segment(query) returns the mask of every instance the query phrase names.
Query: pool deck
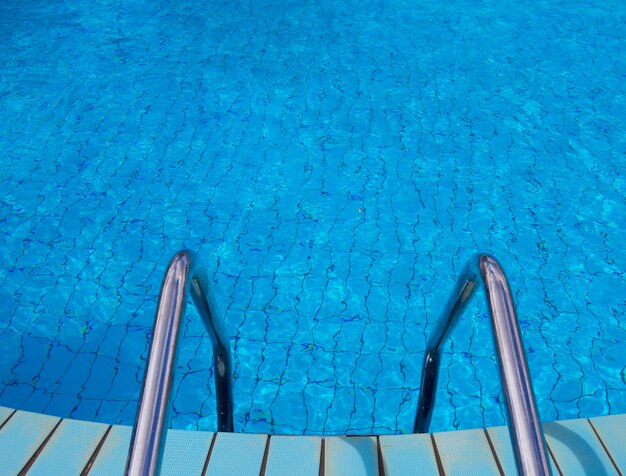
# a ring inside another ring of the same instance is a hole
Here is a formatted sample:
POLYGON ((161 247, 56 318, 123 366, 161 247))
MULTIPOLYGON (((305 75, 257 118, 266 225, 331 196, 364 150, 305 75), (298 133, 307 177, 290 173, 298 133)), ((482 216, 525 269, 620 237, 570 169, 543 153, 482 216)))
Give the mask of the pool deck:
MULTIPOLYGON (((254 476, 283 476, 288 475, 311 476, 325 475, 360 476, 408 476, 420 474, 485 475, 516 474, 514 459, 506 427, 494 427, 486 430, 479 429, 415 435, 355 436, 320 437, 310 436, 272 436, 261 434, 220 433, 178 430, 169 430, 162 466, 162 475, 254 476)), ((0 407, 0 475, 123 475, 132 427, 74 420, 0 407)), ((574 475, 584 474, 605 475, 623 475, 626 468, 626 414, 594 418, 548 422, 544 426, 553 474, 574 475)))

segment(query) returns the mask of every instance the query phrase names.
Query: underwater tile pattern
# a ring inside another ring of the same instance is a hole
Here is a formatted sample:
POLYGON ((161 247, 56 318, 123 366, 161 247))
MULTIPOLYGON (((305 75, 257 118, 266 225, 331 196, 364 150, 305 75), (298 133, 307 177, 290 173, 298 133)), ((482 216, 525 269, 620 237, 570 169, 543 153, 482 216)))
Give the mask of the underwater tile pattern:
MULTIPOLYGON (((412 431, 425 343, 466 259, 477 250, 493 252, 507 272, 517 305, 541 417, 548 420, 626 412, 626 256, 624 218, 626 214, 626 4, 621 1, 440 1, 148 1, 54 2, 14 0, 0 3, 0 97, 0 405, 63 416, 127 425, 133 422, 162 274, 171 256, 182 247, 197 251, 206 267, 229 334, 234 357, 235 426, 238 431, 285 433, 392 433, 412 431)), ((502 425, 505 414, 485 304, 478 299, 458 326, 444 357, 432 430, 502 425)), ((192 306, 188 306, 172 398, 172 427, 215 430, 211 344, 192 306)))

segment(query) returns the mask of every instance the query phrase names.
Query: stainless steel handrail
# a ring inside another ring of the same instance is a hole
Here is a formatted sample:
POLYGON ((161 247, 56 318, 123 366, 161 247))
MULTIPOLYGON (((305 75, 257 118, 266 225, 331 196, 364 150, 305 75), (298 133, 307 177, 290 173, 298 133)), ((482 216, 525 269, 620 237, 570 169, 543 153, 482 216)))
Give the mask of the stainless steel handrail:
POLYGON ((210 296, 206 291, 206 276, 197 264, 197 259, 194 254, 188 251, 181 251, 172 258, 167 270, 162 284, 149 354, 126 467, 126 475, 139 476, 158 474, 167 432, 167 414, 174 372, 179 331, 186 301, 186 294, 188 289, 213 343, 214 367, 217 407, 218 431, 233 432, 231 369, 230 355, 225 332, 214 318, 216 314, 214 304, 210 296))
POLYGON ((520 475, 551 475, 546 453, 545 443, 535 403, 532 385, 519 330, 514 304, 505 274, 496 259, 489 255, 477 255, 468 262, 461 275, 434 332, 428 343, 424 359, 418 408, 413 432, 428 433, 435 401, 442 343, 446 341, 468 303, 482 281, 484 285, 491 319, 509 417, 509 430, 520 475))

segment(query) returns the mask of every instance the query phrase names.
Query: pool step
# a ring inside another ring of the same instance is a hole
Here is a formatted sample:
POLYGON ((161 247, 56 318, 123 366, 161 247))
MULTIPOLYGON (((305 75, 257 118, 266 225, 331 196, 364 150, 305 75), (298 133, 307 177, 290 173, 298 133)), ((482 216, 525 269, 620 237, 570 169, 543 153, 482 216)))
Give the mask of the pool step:
MULTIPOLYGON (((409 435, 315 437, 309 436, 271 436, 259 434, 220 433, 174 430, 168 432, 162 466, 162 475, 253 476, 323 475, 328 476, 406 476, 430 474, 442 474, 453 476, 516 474, 515 463, 507 429, 502 427, 495 428, 409 435)), ((123 474, 131 435, 131 427, 72 420, 0 407, 0 475, 32 475, 62 476, 87 474, 114 476, 123 474)), ((553 474, 600 474, 613 475, 624 474, 626 467, 626 440, 623 436, 626 425, 626 414, 594 418, 544 423, 553 474)))

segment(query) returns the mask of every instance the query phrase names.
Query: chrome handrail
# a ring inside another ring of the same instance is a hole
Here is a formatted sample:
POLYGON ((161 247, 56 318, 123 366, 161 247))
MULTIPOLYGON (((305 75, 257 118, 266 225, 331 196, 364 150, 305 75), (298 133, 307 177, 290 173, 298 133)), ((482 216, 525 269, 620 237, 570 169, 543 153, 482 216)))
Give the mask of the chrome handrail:
POLYGON ((534 399, 534 395, 513 301, 506 277, 501 267, 495 258, 489 255, 477 255, 468 261, 460 277, 434 332, 428 343, 424 359, 418 408, 414 428, 415 433, 427 433, 429 428, 435 401, 442 343, 446 341, 466 306, 482 281, 485 288, 500 367, 502 384, 506 399, 509 419, 509 429, 519 472, 523 475, 551 475, 546 452, 545 442, 534 399))
POLYGON ((180 251, 171 259, 162 284, 149 353, 126 467, 126 475, 136 476, 154 475, 159 473, 167 429, 167 412, 173 379, 179 333, 188 289, 213 343, 214 368, 217 408, 218 431, 233 432, 231 369, 230 354, 225 333, 214 317, 216 315, 214 303, 207 291, 206 276, 198 265, 196 256, 188 251, 180 251))

